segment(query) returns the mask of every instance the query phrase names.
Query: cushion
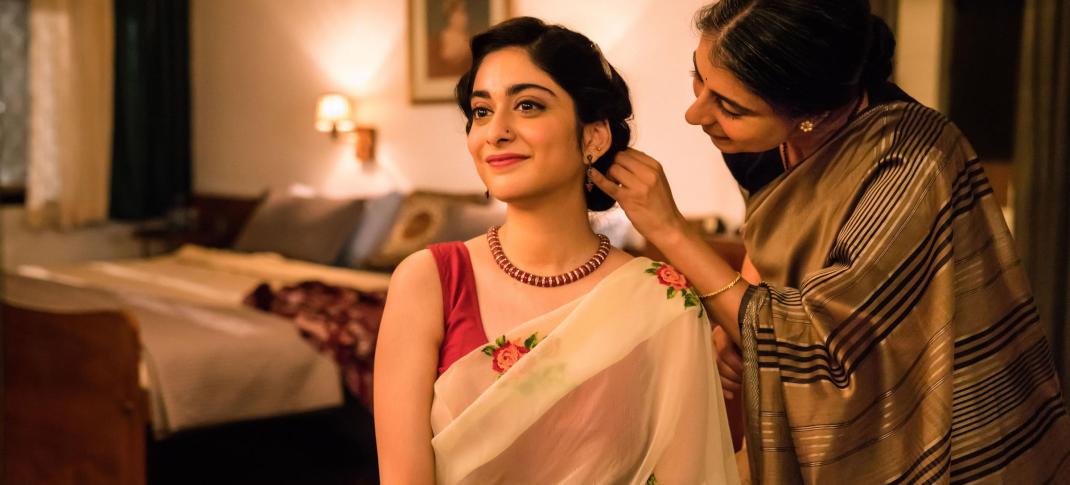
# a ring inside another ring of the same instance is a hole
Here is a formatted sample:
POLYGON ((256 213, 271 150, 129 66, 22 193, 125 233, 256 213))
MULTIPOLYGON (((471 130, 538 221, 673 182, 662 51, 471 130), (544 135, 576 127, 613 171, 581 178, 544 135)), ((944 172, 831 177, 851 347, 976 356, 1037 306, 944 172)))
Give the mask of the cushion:
POLYGON ((375 255, 389 236, 395 219, 406 197, 403 193, 393 192, 382 196, 367 199, 364 206, 364 211, 356 231, 347 243, 340 262, 343 266, 361 269, 368 267, 368 259, 375 255))
POLYGON ((488 228, 495 225, 502 225, 505 220, 506 205, 500 201, 494 200, 488 203, 475 204, 469 203, 454 203, 449 205, 443 230, 435 242, 450 241, 464 241, 479 235, 485 234, 488 228))
POLYGON ((387 269, 392 268, 409 255, 424 248, 429 244, 449 240, 464 240, 479 234, 487 229, 486 221, 504 220, 504 211, 482 218, 473 225, 463 223, 474 210, 489 207, 484 194, 455 194, 424 192, 415 192, 406 196, 394 213, 389 229, 379 245, 364 261, 364 268, 387 269))
POLYGON ((336 261, 345 244, 360 222, 364 201, 357 199, 334 199, 319 197, 297 197, 285 194, 271 194, 253 213, 233 245, 233 249, 248 252, 264 251, 277 253, 286 257, 324 264, 330 264, 336 261))

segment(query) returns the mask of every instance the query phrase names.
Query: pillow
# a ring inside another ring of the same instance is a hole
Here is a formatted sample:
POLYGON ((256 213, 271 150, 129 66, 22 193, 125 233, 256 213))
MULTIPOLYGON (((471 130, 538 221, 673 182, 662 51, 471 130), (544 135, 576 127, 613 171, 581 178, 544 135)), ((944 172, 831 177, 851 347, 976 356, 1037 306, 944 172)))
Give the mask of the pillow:
POLYGON ((281 194, 272 194, 255 210, 233 245, 234 250, 252 252, 265 251, 278 253, 286 257, 328 265, 336 261, 345 243, 360 222, 364 201, 357 199, 331 199, 319 197, 297 197, 281 194))
POLYGON ((362 269, 367 267, 368 259, 372 258, 390 234, 393 223, 406 197, 403 193, 393 192, 382 196, 367 199, 364 206, 364 210, 355 233, 346 244, 346 247, 340 260, 340 264, 348 267, 362 269))
POLYGON ((452 194, 425 192, 415 192, 405 197, 396 212, 386 236, 374 252, 367 257, 364 266, 369 268, 384 269, 392 268, 409 255, 424 248, 429 244, 449 240, 463 240, 474 236, 485 230, 486 226, 480 225, 476 232, 469 234, 459 232, 453 229, 461 226, 459 218, 464 212, 465 208, 476 206, 485 206, 487 202, 483 194, 452 194))
POLYGON ((443 231, 434 242, 451 241, 464 241, 485 233, 489 227, 504 224, 506 207, 505 203, 495 200, 488 203, 477 204, 467 203, 454 203, 449 205, 443 231))

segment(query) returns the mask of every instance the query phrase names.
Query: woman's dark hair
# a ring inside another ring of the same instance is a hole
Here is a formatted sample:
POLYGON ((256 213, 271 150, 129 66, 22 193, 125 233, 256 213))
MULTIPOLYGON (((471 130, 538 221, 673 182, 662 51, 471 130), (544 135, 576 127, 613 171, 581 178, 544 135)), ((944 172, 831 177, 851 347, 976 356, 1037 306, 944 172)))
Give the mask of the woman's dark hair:
POLYGON ((695 25, 702 33, 715 39, 711 61, 730 71, 746 86, 780 112, 793 117, 812 115, 844 106, 863 89, 873 88, 885 82, 892 71, 895 40, 886 22, 871 14, 868 0, 722 0, 703 8, 696 14, 695 25))
MULTIPOLYGON (((456 100, 467 119, 466 132, 471 129, 473 117, 470 101, 476 74, 483 60, 488 54, 507 47, 519 47, 528 52, 534 64, 544 71, 571 96, 574 102, 577 121, 577 136, 582 146, 582 132, 584 125, 607 119, 613 140, 605 153, 594 162, 593 167, 604 174, 612 164, 618 152, 627 148, 631 138, 631 130, 628 124, 632 111, 628 87, 617 71, 605 60, 596 44, 583 35, 558 25, 549 25, 538 19, 530 17, 519 17, 502 22, 475 36, 471 39, 472 66, 460 79, 456 87, 456 100)), ((608 210, 616 202, 597 187, 586 193, 587 208, 593 211, 608 210)))

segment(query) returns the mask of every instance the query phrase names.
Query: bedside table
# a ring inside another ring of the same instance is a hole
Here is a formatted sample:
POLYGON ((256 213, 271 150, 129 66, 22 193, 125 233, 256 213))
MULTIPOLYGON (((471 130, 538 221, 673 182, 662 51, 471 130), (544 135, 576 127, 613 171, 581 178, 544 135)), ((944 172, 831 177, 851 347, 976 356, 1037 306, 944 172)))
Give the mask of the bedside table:
POLYGON ((188 228, 172 227, 165 224, 153 223, 146 223, 135 228, 131 236, 140 242, 142 258, 169 253, 184 244, 203 244, 206 238, 204 234, 188 228))

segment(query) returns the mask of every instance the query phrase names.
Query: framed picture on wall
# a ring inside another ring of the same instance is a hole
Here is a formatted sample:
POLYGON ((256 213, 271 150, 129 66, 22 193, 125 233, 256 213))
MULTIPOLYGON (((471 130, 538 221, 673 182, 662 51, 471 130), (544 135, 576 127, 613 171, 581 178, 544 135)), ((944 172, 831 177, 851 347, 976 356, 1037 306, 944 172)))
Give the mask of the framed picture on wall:
POLYGON ((409 39, 410 95, 413 103, 450 102, 453 98, 453 90, 459 77, 470 67, 471 61, 469 42, 472 36, 509 17, 510 11, 508 0, 410 0, 409 19, 409 39))

